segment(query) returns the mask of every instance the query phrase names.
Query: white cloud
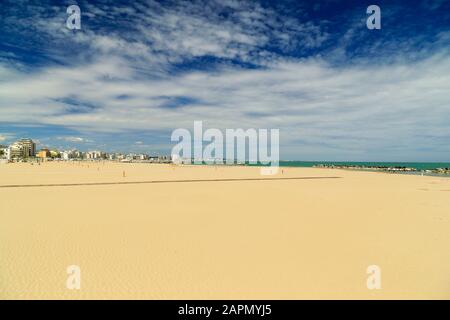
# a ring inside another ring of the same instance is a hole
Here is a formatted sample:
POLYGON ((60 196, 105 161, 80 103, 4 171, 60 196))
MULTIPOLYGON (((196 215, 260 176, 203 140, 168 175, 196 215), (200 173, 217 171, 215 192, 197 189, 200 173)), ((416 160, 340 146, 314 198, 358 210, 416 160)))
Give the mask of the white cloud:
POLYGON ((4 144, 12 140, 13 138, 14 140, 15 135, 11 133, 0 133, 0 144, 4 144))
MULTIPOLYGON (((450 57, 445 49, 420 61, 400 60, 371 64, 369 59, 360 59, 357 64, 336 66, 329 64, 327 58, 296 59, 271 52, 265 47, 272 45, 287 52, 295 48, 299 50, 319 47, 329 36, 320 24, 304 23, 292 18, 284 17, 255 3, 229 0, 212 4, 203 2, 179 2, 176 6, 168 8, 151 1, 128 8, 116 7, 105 8, 86 4, 87 13, 115 21, 119 13, 128 14, 133 37, 115 32, 95 32, 84 24, 82 33, 69 33, 59 24, 59 15, 49 20, 38 10, 34 18, 41 37, 49 37, 55 41, 72 42, 80 51, 76 61, 67 61, 67 65, 43 67, 36 71, 25 70, 0 60, 0 119, 5 123, 39 124, 61 126, 85 133, 105 132, 112 133, 153 130, 169 131, 181 127, 191 128, 194 120, 203 120, 205 126, 223 128, 280 128, 283 154, 299 158, 328 157, 357 158, 384 153, 418 157, 421 153, 418 147, 431 149, 436 156, 449 159, 450 121, 448 110, 450 103, 450 57), (263 66, 259 69, 248 69, 224 63, 213 70, 171 73, 171 65, 200 57, 228 58, 263 66), (217 14, 217 5, 225 9, 233 8, 226 20, 217 14), (188 101, 178 106, 166 103, 178 99, 188 101)), ((333 51, 345 57, 345 47, 354 36, 350 30, 343 40, 343 47, 333 51)), ((83 142, 83 137, 64 137, 66 142, 83 142)), ((440 42, 448 38, 448 32, 439 35, 440 42)), ((52 51, 60 60, 61 54, 52 51)))
POLYGON ((71 142, 80 143, 85 141, 86 140, 80 137, 59 137, 56 139, 61 140, 63 140, 67 142, 71 142))
POLYGON ((6 8, 5 20, 6 32, 20 31, 28 40, 31 45, 35 43, 53 43, 45 49, 47 55, 58 61, 64 61, 68 47, 78 51, 79 55, 71 57, 75 64, 84 59, 97 54, 127 56, 142 68, 145 64, 153 73, 169 68, 171 63, 187 61, 197 57, 212 56, 218 58, 237 59, 255 64, 264 64, 277 55, 265 49, 267 45, 288 51, 300 50, 318 47, 328 38, 328 34, 319 23, 305 22, 295 17, 289 17, 270 8, 264 7, 253 1, 182 1, 174 2, 169 5, 163 4, 150 0, 130 3, 125 7, 116 4, 107 6, 103 4, 85 3, 81 5, 82 16, 94 20, 107 22, 104 26, 96 22, 94 31, 90 23, 82 23, 82 30, 75 33, 68 30, 65 26, 67 15, 63 7, 46 5, 28 5, 22 8, 26 15, 20 14, 21 10, 6 8), (114 22, 117 28, 111 29, 110 22, 114 22), (128 32, 121 32, 124 28, 128 32))
MULTIPOLYGON (((274 64, 265 70, 249 70, 226 68, 213 72, 190 72, 160 80, 133 80, 136 75, 124 61, 104 60, 75 69, 65 68, 52 68, 33 75, 17 74, 13 80, 0 84, 0 116, 3 121, 55 125, 93 132, 122 132, 132 130, 170 130, 180 127, 191 128, 193 120, 203 120, 207 126, 221 128, 248 127, 281 129, 281 145, 294 146, 299 140, 303 141, 300 145, 320 145, 335 152, 341 149, 343 153, 362 152, 383 148, 411 148, 423 144, 449 150, 449 145, 435 146, 443 139, 450 137, 448 109, 450 102, 450 58, 445 56, 434 56, 422 62, 339 67, 332 67, 323 61, 314 59, 274 64), (95 106, 86 113, 71 113, 66 104, 57 100, 67 95, 95 106), (176 108, 164 107, 164 97, 190 97, 191 104, 176 108), (105 77, 106 73, 119 78, 115 82, 105 77), (117 99, 123 95, 127 99, 117 99)), ((81 142, 82 138, 66 137, 66 141, 81 142)))

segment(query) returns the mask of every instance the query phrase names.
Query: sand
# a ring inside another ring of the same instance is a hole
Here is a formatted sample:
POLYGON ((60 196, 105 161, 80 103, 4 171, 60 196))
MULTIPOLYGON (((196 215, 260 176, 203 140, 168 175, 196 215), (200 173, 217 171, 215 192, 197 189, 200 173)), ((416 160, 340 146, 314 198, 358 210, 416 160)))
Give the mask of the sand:
POLYGON ((250 179, 261 178, 258 167, 220 167, 106 163, 98 164, 47 163, 40 166, 27 164, 0 165, 0 299, 7 299, 327 299, 395 299, 450 299, 450 178, 311 168, 284 168, 284 173, 267 178, 294 178, 323 177, 319 179, 259 180, 149 183, 155 181, 206 179, 250 179), (79 265, 81 272, 81 290, 71 290, 66 287, 68 265, 79 265), (381 269, 381 289, 369 290, 366 285, 368 265, 378 265, 381 269), (147 181, 147 183, 127 184, 55 186, 59 184, 73 184, 147 181), (2 187, 9 185, 31 185, 41 184, 37 187, 2 187))

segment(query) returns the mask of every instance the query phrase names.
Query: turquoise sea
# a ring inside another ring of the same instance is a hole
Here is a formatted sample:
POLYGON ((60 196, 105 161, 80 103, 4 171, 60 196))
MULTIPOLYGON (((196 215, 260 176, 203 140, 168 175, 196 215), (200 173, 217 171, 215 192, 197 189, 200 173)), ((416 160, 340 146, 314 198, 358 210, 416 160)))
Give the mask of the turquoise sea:
POLYGON ((450 162, 445 163, 423 162, 345 162, 323 161, 280 161, 280 166, 287 167, 312 167, 319 164, 328 165, 342 165, 353 166, 374 167, 378 166, 391 167, 403 167, 414 168, 419 171, 424 170, 431 170, 439 168, 450 168, 450 162))

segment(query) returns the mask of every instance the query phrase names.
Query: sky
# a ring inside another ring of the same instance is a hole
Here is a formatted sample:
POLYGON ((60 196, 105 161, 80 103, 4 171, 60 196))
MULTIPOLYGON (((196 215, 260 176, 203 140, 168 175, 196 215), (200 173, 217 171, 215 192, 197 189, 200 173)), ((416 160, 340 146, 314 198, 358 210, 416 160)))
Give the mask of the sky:
POLYGON ((18 139, 28 137, 37 141, 38 147, 157 154, 168 154, 175 143, 170 141, 171 132, 179 127, 193 130, 193 121, 202 120, 204 128, 280 129, 280 158, 286 160, 373 161, 423 161, 450 162, 450 1, 436 0, 406 1, 292 1, 248 1, 226 0, 192 1, 45 1, 1 0, 0 6, 0 144, 6 145, 18 139), (81 8, 81 30, 70 30, 66 27, 67 7, 75 3, 81 8), (366 25, 368 6, 374 4, 381 8, 381 30, 369 30, 366 25))

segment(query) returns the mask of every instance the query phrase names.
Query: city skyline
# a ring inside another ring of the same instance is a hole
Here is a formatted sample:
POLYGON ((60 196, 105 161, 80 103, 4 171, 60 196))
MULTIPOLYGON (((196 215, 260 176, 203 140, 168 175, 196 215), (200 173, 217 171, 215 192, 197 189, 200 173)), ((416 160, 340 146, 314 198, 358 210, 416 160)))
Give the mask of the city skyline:
POLYGON ((230 1, 137 1, 132 4, 121 1, 110 3, 102 1, 52 1, 28 2, 6 1, 0 17, 0 144, 9 144, 23 137, 30 137, 38 141, 38 148, 46 146, 63 149, 99 150, 169 154, 172 147, 169 134, 177 128, 191 128, 194 121, 201 120, 210 128, 275 128, 280 130, 280 160, 375 161, 450 162, 449 94, 450 90, 450 25, 449 2, 425 0, 405 3, 400 1, 378 1, 381 11, 381 30, 369 30, 366 26, 368 3, 325 1, 310 2, 230 1), (75 3, 81 8, 81 30, 70 30, 66 27, 67 7, 75 3))
POLYGON ((30 138, 22 138, 9 144, 0 144, 0 158, 5 157, 10 158, 12 157, 6 155, 11 151, 5 152, 5 150, 12 149, 17 149, 16 155, 11 158, 16 158, 21 159, 32 157, 39 157, 40 152, 56 153, 58 154, 53 156, 47 155, 42 157, 57 157, 62 156, 63 153, 75 153, 78 155, 74 158, 83 158, 85 155, 88 158, 100 158, 104 155, 108 156, 111 155, 118 155, 129 156, 133 155, 154 157, 159 156, 167 157, 170 155, 162 155, 156 152, 152 152, 149 150, 146 152, 129 152, 96 149, 90 149, 80 150, 76 148, 55 147, 40 145, 36 144, 36 141, 30 138), (91 156, 87 154, 97 154, 101 156, 91 156), (25 143, 25 148, 23 147, 25 143))

